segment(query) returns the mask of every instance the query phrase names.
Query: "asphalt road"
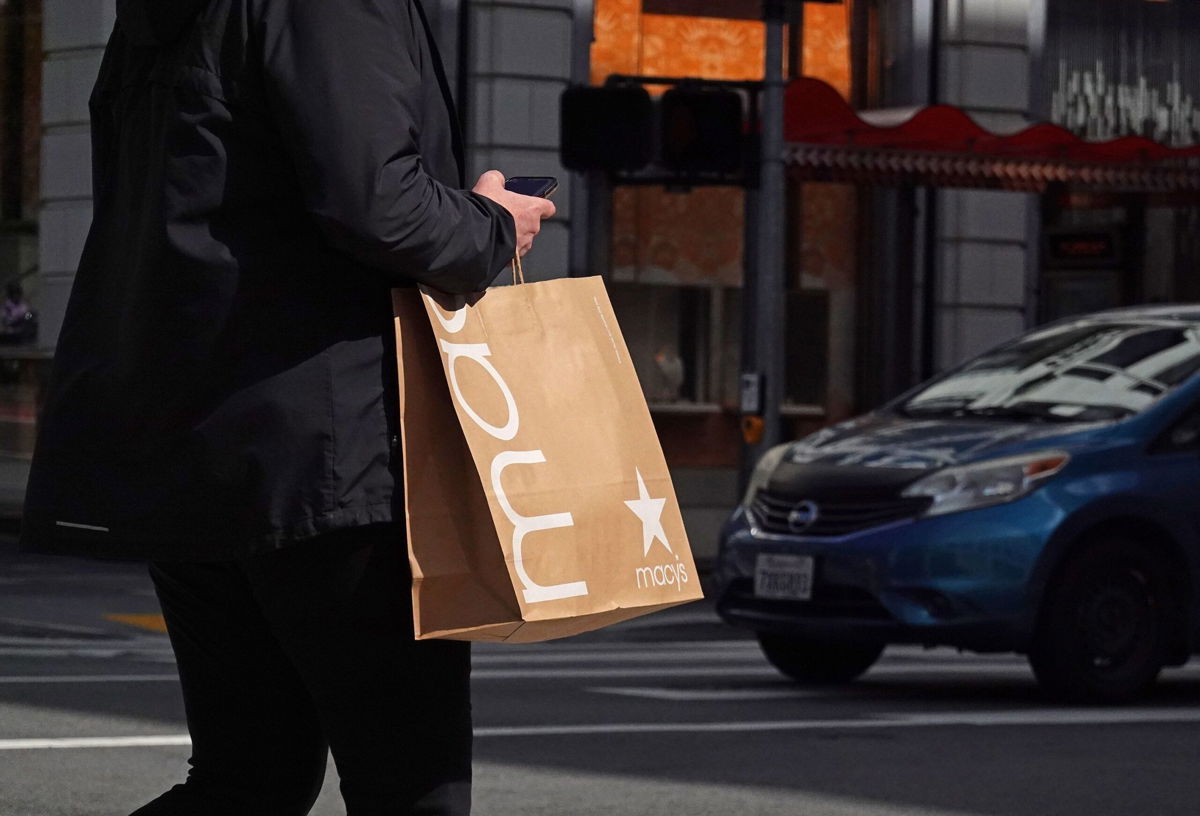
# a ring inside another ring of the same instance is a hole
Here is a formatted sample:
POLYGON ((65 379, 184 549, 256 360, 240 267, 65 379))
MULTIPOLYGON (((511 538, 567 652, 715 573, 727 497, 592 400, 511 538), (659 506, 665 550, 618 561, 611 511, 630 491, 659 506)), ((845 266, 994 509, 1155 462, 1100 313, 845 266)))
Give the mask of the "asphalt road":
MULTIPOLYGON (((837 689, 801 690, 774 674, 745 635, 717 624, 708 606, 696 604, 579 639, 527 647, 477 646, 474 675, 477 730, 476 813, 485 816, 802 814, 806 816, 945 816, 1197 814, 1200 803, 1200 663, 1167 673, 1154 696, 1135 707, 1071 709, 1042 701, 1022 659, 958 655, 952 652, 893 648, 860 683, 837 689)), ((154 631, 156 606, 148 582, 137 567, 20 557, 0 538, 0 816, 123 816, 181 778, 188 752, 172 658, 164 635, 154 631)), ((343 814, 332 766, 315 815, 343 814)))

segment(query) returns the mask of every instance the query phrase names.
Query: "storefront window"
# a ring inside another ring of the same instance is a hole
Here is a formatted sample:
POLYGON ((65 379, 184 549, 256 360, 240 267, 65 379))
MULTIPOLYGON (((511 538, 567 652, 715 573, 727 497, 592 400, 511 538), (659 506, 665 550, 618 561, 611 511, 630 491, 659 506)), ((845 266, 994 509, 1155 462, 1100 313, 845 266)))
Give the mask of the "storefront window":
POLYGON ((1045 56, 1050 120, 1090 140, 1101 141, 1137 134, 1168 145, 1182 146, 1200 142, 1200 54, 1194 45, 1200 33, 1200 2, 1130 2, 1126 0, 1051 0, 1049 5, 1047 47, 1045 56))
MULTIPOLYGON (((680 191, 657 186, 618 186, 612 194, 610 293, 649 403, 655 409, 672 411, 715 410, 736 404, 740 343, 740 291, 743 275, 744 193, 739 187, 699 187, 680 191)), ((764 56, 763 24, 753 21, 643 13, 641 0, 595 0, 595 39, 591 54, 592 81, 599 85, 612 73, 755 81, 762 76, 764 56)))
POLYGON ((648 401, 653 405, 666 406, 708 403, 715 400, 709 362, 712 348, 712 295, 720 291, 709 287, 663 285, 659 284, 641 285, 615 283, 610 288, 610 298, 625 330, 627 344, 648 401))
MULTIPOLYGON (((1200 54, 1193 45, 1200 34, 1200 2, 1149 3, 1120 0, 1051 0, 1048 9, 1043 115, 1087 140, 1100 141, 1140 135, 1169 146, 1200 144, 1200 54)), ((1200 262, 1196 236, 1200 212, 1193 196, 1102 193, 1055 189, 1044 197, 1040 317, 1047 320, 1124 305, 1200 300, 1195 271, 1200 262)))
MULTIPOLYGON (((739 376, 742 370, 743 292, 746 249, 745 193, 739 186, 702 186, 680 189, 641 184, 612 189, 610 267, 602 271, 610 281, 610 295, 669 456, 677 446, 691 463, 729 465, 731 446, 719 446, 722 453, 705 458, 671 440, 698 433, 710 439, 738 439, 739 376)), ((853 401, 853 345, 856 293, 856 196, 849 186, 791 182, 787 234, 777 238, 788 245, 788 287, 784 292, 786 373, 783 412, 818 422, 849 414, 853 401)), ((760 21, 645 13, 642 0, 595 0, 595 38, 591 53, 591 80, 598 85, 612 74, 749 81, 762 79, 764 64, 764 26, 760 21)), ((804 6, 803 27, 790 27, 786 74, 817 76, 850 95, 850 3, 809 3, 804 6)), ((649 87, 652 95, 666 88, 649 87)))

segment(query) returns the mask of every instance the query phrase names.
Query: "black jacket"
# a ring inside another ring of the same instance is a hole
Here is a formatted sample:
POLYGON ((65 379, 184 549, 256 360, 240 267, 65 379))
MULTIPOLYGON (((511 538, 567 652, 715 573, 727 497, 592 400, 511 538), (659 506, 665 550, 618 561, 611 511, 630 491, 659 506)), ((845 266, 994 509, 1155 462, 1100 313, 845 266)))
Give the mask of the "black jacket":
POLYGON ((94 215, 57 348, 26 497, 23 538, 26 549, 115 557, 194 560, 235 558, 341 528, 392 520, 397 482, 395 371, 389 289, 421 282, 452 293, 483 289, 514 254, 514 223, 507 211, 484 197, 462 191, 461 151, 442 69, 417 0, 122 0, 92 98, 94 215))

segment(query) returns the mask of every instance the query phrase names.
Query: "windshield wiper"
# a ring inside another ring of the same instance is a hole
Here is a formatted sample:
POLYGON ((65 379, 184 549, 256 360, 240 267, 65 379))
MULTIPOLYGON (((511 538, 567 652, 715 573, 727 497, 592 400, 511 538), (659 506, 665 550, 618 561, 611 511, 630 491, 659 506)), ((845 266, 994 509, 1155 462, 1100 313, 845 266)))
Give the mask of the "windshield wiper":
POLYGON ((1038 421, 1074 421, 1074 417, 1066 417, 1048 412, 1047 408, 1022 405, 992 406, 974 408, 966 404, 924 408, 920 407, 907 407, 903 409, 903 414, 908 417, 917 419, 930 418, 963 418, 1029 420, 1038 421))
POLYGON ((959 416, 974 399, 964 398, 951 398, 927 401, 923 404, 914 405, 910 403, 896 408, 897 412, 908 418, 931 418, 959 416))
POLYGON ((992 418, 1032 419, 1042 421, 1069 423, 1090 422, 1122 419, 1137 413, 1123 406, 1109 405, 1088 405, 1065 403, 1043 404, 1020 403, 1011 405, 964 408, 960 413, 965 416, 992 418), (1077 413, 1070 414, 1056 413, 1054 408, 1081 408, 1077 413))
POLYGON ((964 408, 959 413, 963 416, 985 418, 1012 419, 1046 421, 1060 421, 1067 418, 1050 413, 1045 408, 1036 408, 1018 405, 1008 406, 991 406, 979 408, 964 408))

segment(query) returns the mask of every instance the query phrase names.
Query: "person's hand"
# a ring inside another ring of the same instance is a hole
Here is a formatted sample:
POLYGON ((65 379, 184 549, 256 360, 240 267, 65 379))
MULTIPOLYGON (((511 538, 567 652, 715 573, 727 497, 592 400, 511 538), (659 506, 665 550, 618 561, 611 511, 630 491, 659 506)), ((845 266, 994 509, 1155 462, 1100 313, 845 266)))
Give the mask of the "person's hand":
POLYGON ((555 205, 547 199, 514 193, 505 189, 505 176, 497 170, 490 170, 481 175, 472 190, 498 203, 511 213, 516 225, 516 248, 519 255, 524 256, 531 248, 535 237, 540 231, 542 221, 553 216, 556 212, 555 205))

